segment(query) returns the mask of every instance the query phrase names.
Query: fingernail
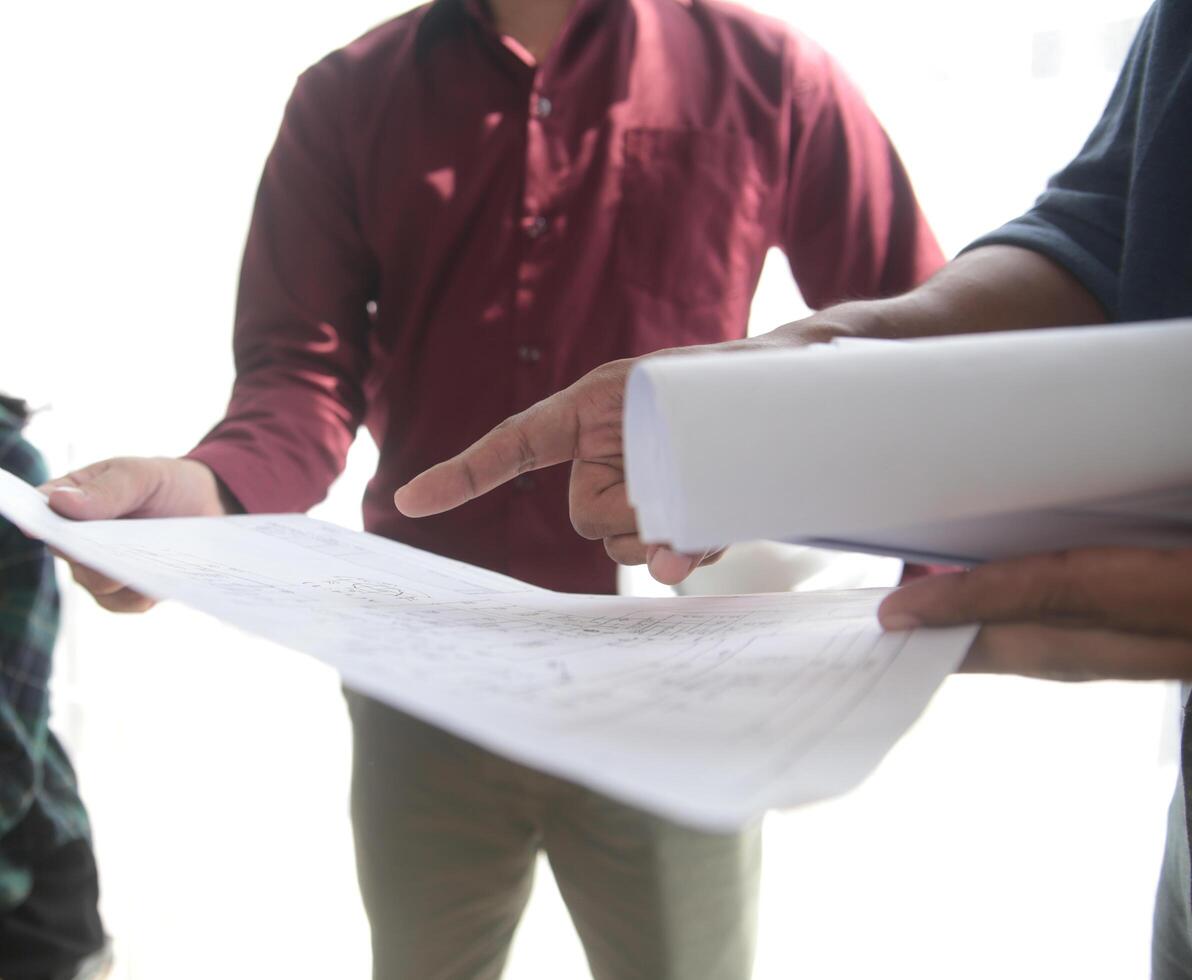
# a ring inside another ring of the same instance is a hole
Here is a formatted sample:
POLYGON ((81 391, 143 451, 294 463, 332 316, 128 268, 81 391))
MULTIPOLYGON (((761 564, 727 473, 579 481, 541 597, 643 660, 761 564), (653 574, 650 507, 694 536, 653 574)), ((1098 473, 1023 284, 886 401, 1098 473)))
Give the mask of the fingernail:
POLYGON ((923 626, 922 621, 912 615, 905 613, 892 613, 881 617, 881 623, 884 629, 888 631, 909 631, 923 626))
POLYGON ((80 487, 68 485, 50 487, 51 494, 68 494, 83 497, 87 496, 86 491, 80 487))

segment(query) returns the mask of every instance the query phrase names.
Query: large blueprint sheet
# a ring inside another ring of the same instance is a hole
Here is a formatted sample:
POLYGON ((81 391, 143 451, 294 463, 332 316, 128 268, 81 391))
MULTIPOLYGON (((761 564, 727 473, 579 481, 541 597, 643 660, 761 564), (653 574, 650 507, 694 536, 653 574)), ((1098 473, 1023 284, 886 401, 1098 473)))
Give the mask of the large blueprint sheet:
POLYGON ((883 591, 708 597, 635 598, 559 594, 374 536, 293 515, 74 523, 54 515, 39 492, 0 471, 0 512, 31 534, 154 597, 176 599, 250 632, 314 656, 340 671, 346 684, 528 765, 562 776, 690 825, 715 830, 732 830, 772 809, 843 793, 864 778, 923 709, 938 685, 961 659, 974 634, 970 629, 881 634, 873 614, 883 591))

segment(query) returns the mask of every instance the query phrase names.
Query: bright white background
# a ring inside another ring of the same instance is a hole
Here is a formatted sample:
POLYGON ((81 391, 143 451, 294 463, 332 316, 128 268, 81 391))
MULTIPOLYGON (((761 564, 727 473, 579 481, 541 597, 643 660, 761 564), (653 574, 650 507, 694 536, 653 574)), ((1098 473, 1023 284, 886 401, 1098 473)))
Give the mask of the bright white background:
MULTIPOLYGON (((4 151, 0 161, 0 388, 50 406, 30 429, 58 472, 110 454, 178 453, 219 416, 231 381, 230 330, 237 267, 255 184, 294 77, 307 64, 404 7, 367 0, 322 3, 245 0, 186 6, 135 1, 25 3, 0 7, 0 122, 4 151)), ((1171 696, 1163 686, 1080 686, 968 677, 948 681, 923 719, 868 783, 845 799, 769 818, 758 967, 762 978, 1143 978, 1150 908, 1173 767, 1171 696)), ((335 678, 323 667, 170 606, 134 620, 105 615, 71 591, 57 680, 57 725, 72 744, 95 824, 109 928, 117 938, 120 980, 367 977, 367 935, 354 884, 346 799, 349 736, 335 678)), ((793 21, 835 53, 861 84, 900 148, 947 252, 1026 207, 1046 176, 1076 151, 1107 95, 1144 0, 948 0, 759 2, 755 5, 793 21)), ((516 980, 585 976, 580 949, 545 873, 518 938, 507 976, 516 980)), ((795 317, 800 304, 782 260, 769 262, 755 306, 755 330, 795 317)), ((374 452, 363 442, 320 515, 351 525, 374 452)))

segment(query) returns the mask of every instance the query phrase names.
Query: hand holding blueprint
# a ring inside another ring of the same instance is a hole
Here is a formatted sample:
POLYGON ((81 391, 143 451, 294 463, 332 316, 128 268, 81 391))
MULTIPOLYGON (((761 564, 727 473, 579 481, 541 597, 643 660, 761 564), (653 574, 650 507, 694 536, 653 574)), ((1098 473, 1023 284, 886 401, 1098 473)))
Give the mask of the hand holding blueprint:
POLYGON ((873 614, 884 591, 647 599, 559 594, 380 538, 293 515, 72 522, 55 515, 39 492, 0 471, 0 512, 28 533, 152 597, 176 599, 248 631, 316 657, 339 670, 346 684, 528 765, 562 776, 690 825, 731 831, 773 807, 791 806, 845 792, 865 777, 924 708, 937 686, 960 662, 975 633, 970 628, 882 634, 873 614))
POLYGON ((1192 546, 1192 320, 1163 323, 985 334, 894 342, 856 341, 781 353, 739 353, 645 359, 630 374, 625 411, 625 452, 628 489, 643 539, 695 553, 746 539, 769 538, 963 564, 1060 548, 1100 545, 1192 546))

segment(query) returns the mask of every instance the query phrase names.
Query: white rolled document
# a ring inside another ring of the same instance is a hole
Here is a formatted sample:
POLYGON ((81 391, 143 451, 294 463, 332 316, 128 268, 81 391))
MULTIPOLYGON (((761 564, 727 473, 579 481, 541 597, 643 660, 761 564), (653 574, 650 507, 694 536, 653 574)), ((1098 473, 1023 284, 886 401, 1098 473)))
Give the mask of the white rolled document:
POLYGON ((893 342, 855 341, 781 353, 746 352, 663 356, 642 361, 629 376, 625 414, 625 449, 628 489, 643 539, 694 552, 745 540, 769 538, 932 561, 970 563, 1057 548, 1109 545, 1192 546, 1192 319, 1157 323, 995 333, 893 342))

